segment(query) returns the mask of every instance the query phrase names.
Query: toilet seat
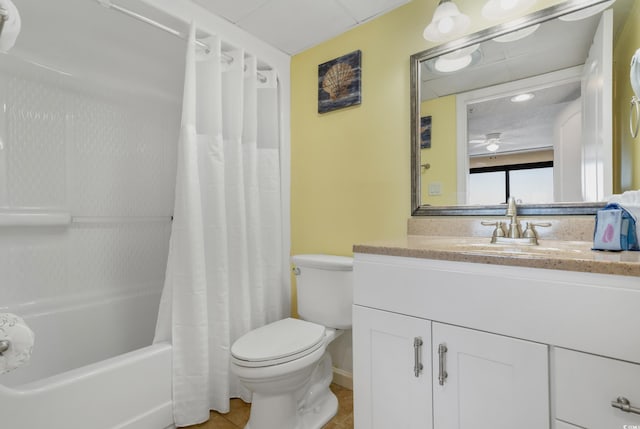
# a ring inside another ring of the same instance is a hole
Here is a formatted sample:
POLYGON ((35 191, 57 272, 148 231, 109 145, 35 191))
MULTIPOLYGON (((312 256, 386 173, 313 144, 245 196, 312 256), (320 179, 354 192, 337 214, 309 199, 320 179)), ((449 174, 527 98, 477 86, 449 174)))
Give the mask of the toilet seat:
POLYGON ((249 332, 238 339, 231 347, 231 353, 232 361, 237 365, 245 367, 263 367, 281 364, 301 358, 317 350, 325 344, 325 327, 314 323, 292 318, 286 318, 264 326, 249 332))

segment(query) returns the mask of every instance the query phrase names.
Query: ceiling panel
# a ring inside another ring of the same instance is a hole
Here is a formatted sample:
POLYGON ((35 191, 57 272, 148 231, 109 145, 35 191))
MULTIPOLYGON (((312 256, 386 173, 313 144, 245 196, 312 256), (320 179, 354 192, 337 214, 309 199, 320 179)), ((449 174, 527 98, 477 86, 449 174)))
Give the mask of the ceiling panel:
POLYGON ((236 23, 237 25, 270 44, 288 53, 295 53, 317 44, 341 33, 357 24, 356 20, 346 13, 341 5, 335 0, 325 0, 321 1, 313 0, 271 0, 236 23))
POLYGON ((339 0, 340 2, 350 15, 355 18, 358 22, 362 22, 375 16, 405 4, 411 0, 339 0))
POLYGON ((295 54, 332 38, 350 29, 359 24, 410 2, 412 0, 241 0, 191 0, 217 15, 237 25, 246 31, 288 54, 295 54))
POLYGON ((218 15, 234 23, 238 22, 241 19, 257 9, 269 1, 270 0, 244 0, 240 1, 236 0, 191 0, 214 12, 218 15))

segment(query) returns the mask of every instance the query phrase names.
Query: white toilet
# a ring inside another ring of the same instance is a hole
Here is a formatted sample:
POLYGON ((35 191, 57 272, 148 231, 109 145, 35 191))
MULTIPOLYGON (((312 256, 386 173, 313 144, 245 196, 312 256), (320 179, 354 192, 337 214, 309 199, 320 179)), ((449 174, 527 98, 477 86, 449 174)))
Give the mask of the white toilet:
POLYGON ((336 397, 329 388, 332 378, 332 360, 326 349, 328 344, 352 324, 352 276, 353 258, 329 255, 297 255, 292 258, 297 279, 297 293, 298 313, 304 320, 289 318, 277 321, 249 332, 237 340, 231 347, 231 370, 253 394, 250 418, 244 429, 319 429, 336 414, 338 405, 336 397))

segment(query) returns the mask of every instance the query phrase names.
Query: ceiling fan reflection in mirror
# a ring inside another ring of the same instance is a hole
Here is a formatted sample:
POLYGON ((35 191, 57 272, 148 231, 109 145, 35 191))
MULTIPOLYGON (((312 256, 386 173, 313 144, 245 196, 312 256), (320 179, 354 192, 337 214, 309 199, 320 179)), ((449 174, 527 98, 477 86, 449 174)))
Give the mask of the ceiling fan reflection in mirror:
POLYGON ((501 133, 498 132, 494 133, 488 133, 484 139, 471 139, 469 142, 470 146, 469 155, 480 154, 479 151, 483 146, 486 151, 493 153, 497 152, 503 144, 509 145, 509 142, 503 142, 501 139, 501 133))

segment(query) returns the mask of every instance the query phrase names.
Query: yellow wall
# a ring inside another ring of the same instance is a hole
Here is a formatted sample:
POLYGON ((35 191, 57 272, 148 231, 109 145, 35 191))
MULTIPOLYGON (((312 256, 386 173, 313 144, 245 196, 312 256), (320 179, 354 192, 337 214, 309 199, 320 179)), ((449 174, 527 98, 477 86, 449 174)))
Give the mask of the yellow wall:
POLYGON ((614 192, 618 193, 631 189, 640 189, 640 136, 635 139, 631 137, 629 129, 629 102, 633 94, 629 79, 630 71, 630 60, 635 51, 640 48, 640 26, 637 25, 640 20, 640 2, 634 0, 634 5, 616 42, 614 53, 614 99, 617 103, 614 107, 614 154, 619 154, 614 159, 614 192))
POLYGON ((431 148, 421 149, 421 162, 429 164, 430 168, 421 170, 421 203, 441 206, 457 204, 457 185, 456 162, 457 147, 456 134, 456 99, 455 95, 437 98, 426 101, 421 104, 421 116, 432 116, 431 148), (442 195, 436 196, 429 196, 429 183, 439 183, 442 195))
MULTIPOLYGON (((329 253, 339 255, 352 255, 353 244, 397 237, 405 233, 411 209, 411 179, 410 154, 409 57, 413 54, 435 46, 421 37, 438 3, 438 0, 412 0, 410 3, 293 57, 291 61, 291 253, 329 253), (318 65, 358 49, 362 51, 362 101, 360 105, 321 114, 317 110, 318 86, 318 65)), ((480 16, 482 2, 475 0, 455 0, 461 10, 473 18, 470 33, 495 25, 480 16)), ((533 9, 539 9, 556 4, 562 0, 539 0, 533 9)), ((294 288, 292 313, 296 313, 294 288)))
MULTIPOLYGON (((413 0, 408 4, 293 57, 291 64, 291 145, 291 211, 292 253, 327 253, 351 256, 353 244, 397 237, 405 233, 410 212, 410 96, 409 55, 435 46, 422 38, 423 29, 429 22, 437 5, 437 0, 413 0), (323 114, 317 114, 318 65, 358 49, 362 51, 362 101, 360 105, 323 114)), ((472 18, 470 33, 496 24, 481 17, 482 2, 475 0, 455 0, 461 10, 472 18)), ((561 0, 539 0, 533 9, 541 9, 561 2, 561 0)))

